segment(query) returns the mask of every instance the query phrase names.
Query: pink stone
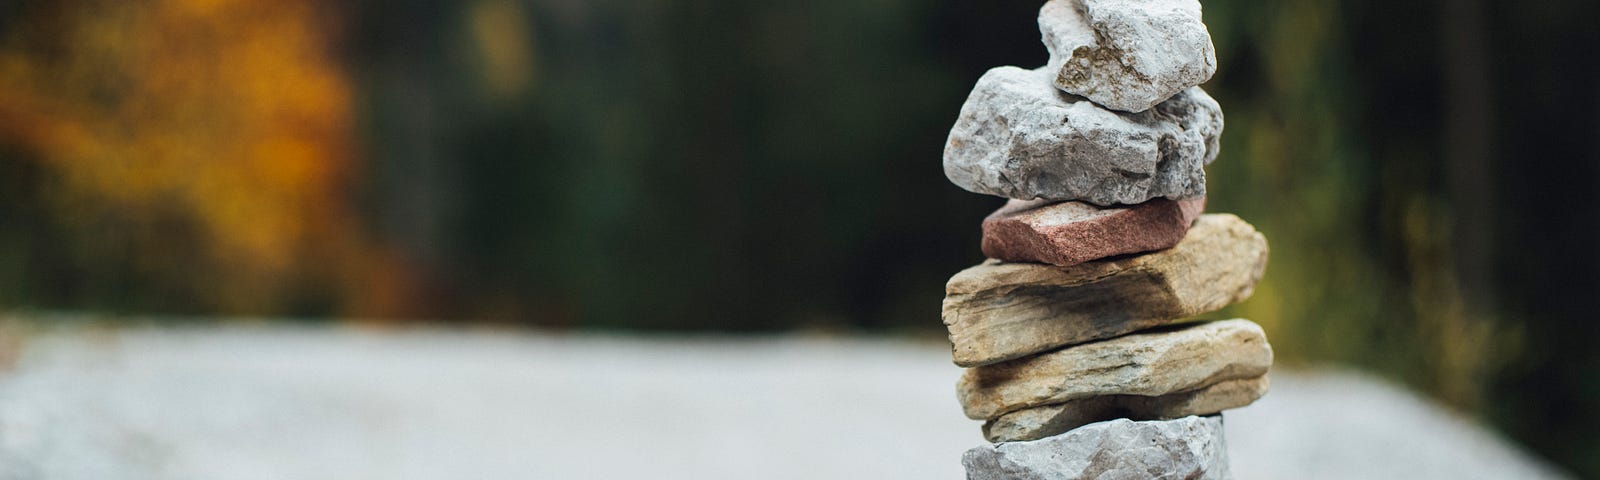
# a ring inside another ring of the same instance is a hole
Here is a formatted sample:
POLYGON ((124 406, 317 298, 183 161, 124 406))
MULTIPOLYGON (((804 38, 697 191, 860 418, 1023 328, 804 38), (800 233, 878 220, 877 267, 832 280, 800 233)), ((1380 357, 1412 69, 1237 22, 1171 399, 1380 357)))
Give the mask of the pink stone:
POLYGON ((1181 200, 1156 199, 1138 205, 1104 208, 1076 201, 1055 203, 1039 200, 1028 201, 1012 200, 983 220, 982 250, 987 257, 1009 262, 1039 262, 1062 266, 1069 266, 1107 257, 1166 249, 1178 244, 1204 208, 1204 197, 1181 200))

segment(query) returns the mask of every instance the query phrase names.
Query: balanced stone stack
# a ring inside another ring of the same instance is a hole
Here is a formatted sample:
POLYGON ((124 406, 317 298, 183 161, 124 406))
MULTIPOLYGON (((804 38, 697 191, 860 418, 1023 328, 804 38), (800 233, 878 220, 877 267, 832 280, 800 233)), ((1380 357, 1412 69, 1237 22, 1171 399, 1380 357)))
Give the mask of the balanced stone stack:
POLYGON ((965 415, 984 422, 983 435, 994 443, 969 450, 963 460, 970 479, 1165 478, 1228 478, 1220 411, 1250 404, 1266 392, 1272 353, 1261 327, 1247 320, 1185 321, 1248 298, 1266 266, 1268 248, 1264 236, 1233 214, 1204 214, 1205 166, 1216 158, 1224 120, 1218 104, 1198 86, 1215 72, 1215 55, 1197 0, 1051 0, 1041 8, 1038 20, 1050 62, 1035 70, 999 66, 982 76, 963 107, 943 153, 947 178, 964 189, 1013 199, 983 221, 982 251, 990 260, 959 273, 949 281, 942 311, 957 365, 968 368, 957 388, 965 415))

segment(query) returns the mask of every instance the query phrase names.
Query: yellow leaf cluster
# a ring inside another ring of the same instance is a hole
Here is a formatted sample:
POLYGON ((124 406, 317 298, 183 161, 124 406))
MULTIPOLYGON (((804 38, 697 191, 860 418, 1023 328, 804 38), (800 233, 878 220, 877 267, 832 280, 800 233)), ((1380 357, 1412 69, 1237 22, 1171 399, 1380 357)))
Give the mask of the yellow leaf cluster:
MULTIPOLYGON (((368 272, 395 272, 361 235, 347 189, 357 159, 352 142, 352 88, 333 47, 336 37, 326 8, 308 0, 138 0, 61 2, 25 13, 19 28, 0 36, 0 141, 27 152, 61 180, 48 194, 61 222, 86 228, 106 217, 145 227, 127 229, 132 254, 159 261, 140 270, 150 272, 190 269, 200 305, 227 311, 272 313, 301 279, 319 278, 331 285, 362 289, 388 288, 365 280, 368 272), (173 236, 191 235, 197 251, 165 251, 173 236)), ((379 293, 336 296, 342 298, 397 297, 379 293)), ((385 307, 357 306, 354 314, 385 307)))

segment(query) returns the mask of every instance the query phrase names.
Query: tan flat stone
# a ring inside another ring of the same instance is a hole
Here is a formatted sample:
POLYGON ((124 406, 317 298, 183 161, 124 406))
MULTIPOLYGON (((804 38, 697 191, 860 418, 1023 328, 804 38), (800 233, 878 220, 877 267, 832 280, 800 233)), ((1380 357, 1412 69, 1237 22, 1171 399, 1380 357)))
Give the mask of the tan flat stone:
POLYGON ((1138 420, 1167 420, 1193 415, 1205 416, 1251 404, 1267 392, 1270 383, 1266 375, 1252 378, 1224 381, 1195 390, 1161 396, 1111 395, 1024 409, 1004 414, 986 423, 983 428, 984 435, 990 442, 1002 442, 1034 440, 1057 435, 1087 424, 1119 418, 1138 420))
POLYGON ((1174 248, 1130 257, 1114 257, 1066 267, 1029 263, 1007 263, 991 260, 960 272, 949 280, 941 318, 948 328, 955 364, 968 367, 992 364, 1064 346, 1108 338, 1169 323, 1188 316, 1214 311, 1249 297, 1265 268, 1269 249, 1264 237, 1248 224, 1231 214, 1203 214, 1174 248))
POLYGON ((986 421, 1022 409, 1110 395, 1160 396, 1194 390, 1225 381, 1258 377, 1266 374, 1272 362, 1272 351, 1260 326, 1247 320, 1235 319, 1170 327, 1067 348, 1018 360, 968 369, 958 383, 958 398, 967 417, 986 421))

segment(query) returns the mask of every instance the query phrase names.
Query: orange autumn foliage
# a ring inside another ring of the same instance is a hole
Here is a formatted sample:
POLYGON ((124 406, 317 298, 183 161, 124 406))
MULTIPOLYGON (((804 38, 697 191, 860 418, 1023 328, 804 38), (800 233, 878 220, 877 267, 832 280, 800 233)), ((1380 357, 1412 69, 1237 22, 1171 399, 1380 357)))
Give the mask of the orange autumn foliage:
POLYGON ((298 295, 337 299, 332 313, 354 315, 409 314, 416 282, 396 256, 381 249, 361 230, 348 189, 358 159, 352 140, 352 93, 349 79, 332 50, 336 33, 325 20, 332 12, 309 0, 141 0, 61 2, 36 8, 15 29, 0 36, 0 141, 26 153, 55 178, 44 199, 61 224, 88 233, 115 225, 117 249, 126 253, 138 274, 180 276, 186 303, 221 312, 273 314, 298 295))

